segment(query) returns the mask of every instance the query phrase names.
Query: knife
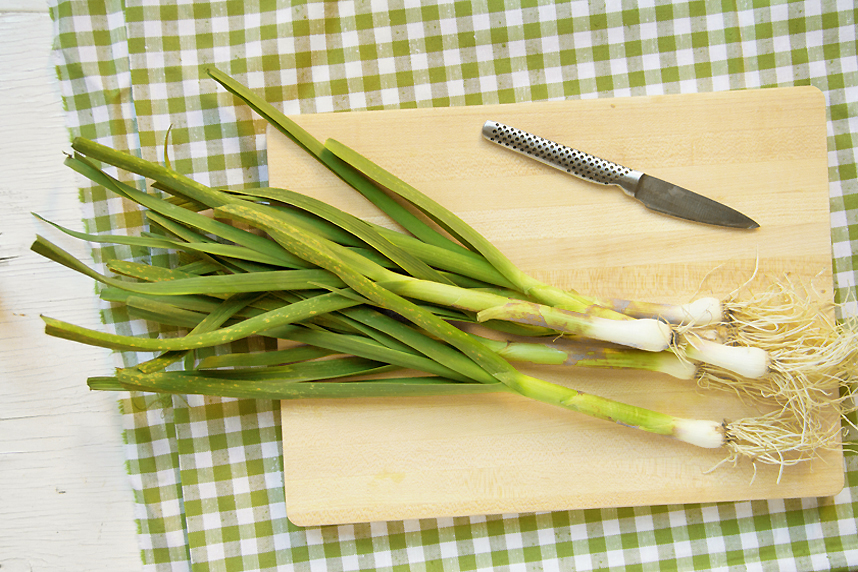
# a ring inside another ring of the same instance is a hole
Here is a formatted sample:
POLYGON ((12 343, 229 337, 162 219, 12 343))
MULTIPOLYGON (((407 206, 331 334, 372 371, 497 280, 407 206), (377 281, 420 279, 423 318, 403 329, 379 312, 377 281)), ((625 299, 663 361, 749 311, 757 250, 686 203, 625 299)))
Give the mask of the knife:
POLYGON ((589 181, 606 185, 619 185, 627 194, 640 201, 649 209, 672 216, 706 224, 738 228, 752 229, 760 227, 758 223, 734 209, 691 191, 668 182, 526 132, 494 121, 486 121, 481 132, 487 140, 528 156, 536 160, 589 181))

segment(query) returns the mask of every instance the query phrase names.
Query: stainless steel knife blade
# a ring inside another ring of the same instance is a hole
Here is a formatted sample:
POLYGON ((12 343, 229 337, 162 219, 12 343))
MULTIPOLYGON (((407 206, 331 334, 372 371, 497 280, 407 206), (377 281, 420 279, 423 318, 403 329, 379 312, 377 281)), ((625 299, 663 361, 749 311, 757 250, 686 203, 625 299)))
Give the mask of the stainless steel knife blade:
POLYGON ((760 227, 755 221, 732 208, 684 188, 587 153, 494 121, 486 121, 481 132, 487 140, 525 155, 553 167, 595 183, 620 186, 628 195, 638 200, 651 210, 664 214, 706 224, 736 228, 752 229, 760 227))

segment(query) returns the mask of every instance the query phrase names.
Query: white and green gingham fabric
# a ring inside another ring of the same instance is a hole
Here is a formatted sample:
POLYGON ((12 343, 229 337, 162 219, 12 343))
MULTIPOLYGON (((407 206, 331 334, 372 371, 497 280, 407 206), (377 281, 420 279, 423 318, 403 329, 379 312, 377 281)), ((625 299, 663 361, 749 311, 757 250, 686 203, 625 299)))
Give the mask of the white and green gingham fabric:
MULTIPOLYGON (((207 184, 236 186, 266 184, 264 124, 205 76, 204 66, 213 64, 259 92, 289 114, 426 106, 455 106, 571 98, 617 97, 803 85, 818 86, 827 101, 832 243, 837 298, 855 301, 858 272, 858 179, 856 175, 856 138, 858 134, 858 64, 854 0, 811 2, 744 0, 656 2, 430 1, 276 3, 272 1, 54 0, 55 56, 71 132, 162 162, 164 136, 170 127, 171 165, 207 184)), ((147 570, 591 570, 858 570, 858 461, 848 456, 845 490, 834 498, 573 511, 300 528, 290 524, 284 499, 278 403, 263 401, 136 395, 122 400, 129 473, 135 492, 141 554, 147 570)), ((138 213, 99 189, 84 187, 81 194, 87 226, 94 232, 133 230, 142 222, 138 213)), ((117 308, 104 308, 105 323, 121 333, 147 334, 150 324, 131 320, 117 308)), ((131 250, 103 247, 94 251, 96 263, 118 256, 145 256, 131 250)), ((846 314, 858 314, 854 301, 843 306, 846 314)))

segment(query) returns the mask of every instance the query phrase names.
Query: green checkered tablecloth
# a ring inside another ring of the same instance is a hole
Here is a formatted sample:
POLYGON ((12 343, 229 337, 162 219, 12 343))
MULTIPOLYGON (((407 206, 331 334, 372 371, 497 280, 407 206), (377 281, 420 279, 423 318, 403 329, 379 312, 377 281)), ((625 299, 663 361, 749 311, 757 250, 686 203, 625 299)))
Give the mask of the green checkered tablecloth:
MULTIPOLYGON (((827 104, 833 262, 838 300, 855 300, 858 222, 855 140, 858 129, 858 65, 854 0, 813 2, 766 2, 745 0, 607 3, 479 0, 475 1, 310 2, 287 6, 274 2, 143 0, 54 0, 55 56, 71 132, 162 162, 164 135, 171 126, 171 165, 207 184, 236 186, 266 183, 264 124, 206 77, 202 68, 214 63, 290 114, 385 108, 473 105, 569 98, 619 97, 813 84, 824 93, 827 104)), ((147 570, 337 570, 614 569, 637 570, 858 570, 858 461, 848 457, 845 490, 833 498, 575 511, 300 528, 290 524, 284 497, 278 403, 263 401, 136 395, 122 399, 129 473, 135 493, 141 555, 147 570)), ((140 214, 99 188, 82 187, 85 220, 92 231, 133 230, 141 224, 140 214)), ((103 309, 106 323, 121 334, 146 334, 149 326, 112 307, 103 309)), ((123 247, 95 248, 95 261, 145 254, 123 247)), ((843 311, 855 316, 858 309, 853 301, 843 311)))

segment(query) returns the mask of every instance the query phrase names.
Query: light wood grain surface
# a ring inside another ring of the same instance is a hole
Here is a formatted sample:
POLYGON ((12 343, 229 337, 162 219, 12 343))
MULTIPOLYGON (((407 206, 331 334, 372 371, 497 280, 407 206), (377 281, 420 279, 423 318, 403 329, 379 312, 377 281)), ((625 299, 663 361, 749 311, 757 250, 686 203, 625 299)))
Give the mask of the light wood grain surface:
MULTIPOLYGON (((59 90, 51 58, 52 24, 45 2, 4 2, 0 3, 0 195, 0 256, 7 259, 0 262, 0 569, 4 572, 33 571, 130 571, 142 569, 133 511, 133 495, 125 468, 120 419, 114 395, 89 392, 84 383, 88 375, 109 373, 114 365, 110 352, 45 337, 40 312, 94 328, 100 327, 92 282, 28 251, 37 232, 54 236, 29 214, 32 210, 68 227, 82 229, 76 179, 61 163, 69 144, 59 90)), ((86 247, 75 245, 74 254, 87 260, 86 247)))
MULTIPOLYGON (((365 155, 461 215, 526 271, 551 284, 606 296, 684 302, 698 295, 724 296, 748 280, 759 261, 755 289, 787 275, 796 280, 813 280, 827 298, 832 295, 824 99, 815 88, 784 89, 620 99, 535 103, 476 108, 425 109, 308 116, 295 119, 319 139, 335 138, 365 155), (690 223, 651 213, 617 189, 584 182, 481 140, 480 129, 486 119, 499 121, 674 182, 735 207, 762 224, 757 231, 725 229, 690 223)), ((283 402, 283 420, 286 492, 290 520, 305 525, 439 516, 830 495, 843 486, 842 455, 833 453, 811 467, 789 469, 779 485, 775 468, 747 463, 708 473, 723 457, 722 452, 703 450, 503 393, 463 398, 413 398, 378 400, 283 402)), ((757 413, 753 408, 725 393, 712 394, 664 376, 542 367, 524 369, 539 376, 589 392, 685 417, 732 420, 757 413)), ((271 184, 311 194, 375 222, 384 221, 377 210, 280 135, 269 131, 269 163, 271 184)))

